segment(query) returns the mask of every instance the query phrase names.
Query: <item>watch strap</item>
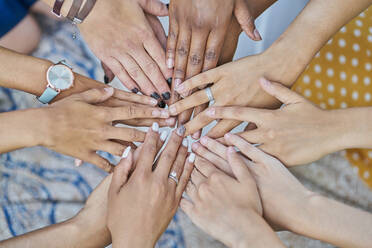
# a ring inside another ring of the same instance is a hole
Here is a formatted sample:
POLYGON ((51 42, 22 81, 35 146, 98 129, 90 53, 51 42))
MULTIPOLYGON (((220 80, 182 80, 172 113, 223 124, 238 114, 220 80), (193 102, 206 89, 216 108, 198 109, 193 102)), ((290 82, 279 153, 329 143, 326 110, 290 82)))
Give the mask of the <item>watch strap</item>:
POLYGON ((80 21, 80 23, 84 21, 85 19, 89 14, 93 8, 96 2, 96 0, 87 0, 84 5, 80 12, 78 14, 76 18, 80 21))
POLYGON ((73 22, 74 22, 75 17, 77 16, 81 8, 83 1, 84 0, 73 0, 72 6, 71 7, 66 17, 68 19, 73 22))
POLYGON ((49 87, 46 87, 46 88, 42 95, 38 98, 37 98, 41 103, 46 104, 50 103, 59 93, 60 92, 56 91, 53 89, 49 87))
POLYGON ((55 0, 52 11, 56 16, 60 17, 61 15, 61 10, 64 3, 64 0, 55 0))

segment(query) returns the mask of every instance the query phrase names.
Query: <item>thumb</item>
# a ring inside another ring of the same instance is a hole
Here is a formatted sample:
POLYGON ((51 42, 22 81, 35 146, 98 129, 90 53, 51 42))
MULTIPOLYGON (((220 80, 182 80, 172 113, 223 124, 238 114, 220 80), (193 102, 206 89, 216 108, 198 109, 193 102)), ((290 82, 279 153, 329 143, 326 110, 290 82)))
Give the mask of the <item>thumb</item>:
POLYGON ((304 98, 295 92, 289 89, 285 86, 280 83, 272 82, 264 78, 260 78, 260 84, 264 91, 273 96, 283 103, 287 105, 296 103, 301 102, 303 102, 304 98))
POLYGON ((94 88, 86 91, 79 94, 79 98, 84 102, 94 104, 103 102, 109 99, 114 93, 114 88, 110 87, 105 87, 107 88, 94 88))
POLYGON ((129 174, 132 167, 133 159, 133 155, 131 151, 131 147, 129 145, 125 150, 123 154, 123 158, 115 168, 113 175, 112 181, 110 186, 110 190, 111 194, 115 193, 116 194, 120 191, 121 187, 128 181, 129 174))
POLYGON ((238 22, 243 30, 249 38, 255 41, 259 41, 263 39, 262 38, 255 26, 255 19, 247 5, 244 0, 238 0, 235 5, 234 14, 238 22))
POLYGON ((140 4, 143 9, 146 13, 151 14, 157 16, 168 16, 168 9, 166 5, 159 0, 140 0, 140 4))

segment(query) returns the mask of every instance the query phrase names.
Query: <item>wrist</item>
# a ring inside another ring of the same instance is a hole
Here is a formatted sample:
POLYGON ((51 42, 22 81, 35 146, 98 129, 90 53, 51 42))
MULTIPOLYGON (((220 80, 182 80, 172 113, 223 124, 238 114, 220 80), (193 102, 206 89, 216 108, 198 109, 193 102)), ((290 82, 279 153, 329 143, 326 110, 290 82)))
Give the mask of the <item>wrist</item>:
POLYGON ((26 138, 24 140, 27 142, 26 147, 41 146, 43 145, 48 138, 47 134, 48 132, 47 131, 50 125, 49 124, 49 119, 48 110, 45 108, 35 108, 37 109, 32 109, 26 110, 26 111, 23 115, 27 128, 28 127, 32 129, 28 134, 28 135, 23 136, 26 138))
POLYGON ((112 244, 113 248, 141 248, 152 248, 155 246, 156 242, 149 239, 145 236, 141 236, 136 233, 131 235, 127 235, 125 232, 122 231, 117 234, 113 234, 111 231, 112 240, 112 244))

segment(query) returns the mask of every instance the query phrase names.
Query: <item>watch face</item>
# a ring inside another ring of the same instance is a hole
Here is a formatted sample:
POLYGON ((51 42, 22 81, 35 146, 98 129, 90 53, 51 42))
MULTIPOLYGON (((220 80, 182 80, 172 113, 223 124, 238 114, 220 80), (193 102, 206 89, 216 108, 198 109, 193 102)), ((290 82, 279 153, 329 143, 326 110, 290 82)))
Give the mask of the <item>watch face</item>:
POLYGON ((50 85, 54 88, 58 90, 63 90, 67 89, 71 87, 73 83, 74 77, 72 70, 66 66, 58 64, 53 66, 49 68, 47 75, 47 79, 50 85))

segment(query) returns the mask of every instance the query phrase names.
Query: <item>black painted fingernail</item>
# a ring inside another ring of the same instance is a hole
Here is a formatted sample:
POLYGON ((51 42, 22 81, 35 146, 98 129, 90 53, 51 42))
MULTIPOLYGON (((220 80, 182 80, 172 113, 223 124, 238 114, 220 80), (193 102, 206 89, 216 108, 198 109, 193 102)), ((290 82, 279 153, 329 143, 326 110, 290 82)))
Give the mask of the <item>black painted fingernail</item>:
POLYGON ((165 92, 167 93, 163 93, 162 96, 164 100, 169 100, 171 95, 170 96, 170 92, 165 92))
POLYGON ((158 103, 158 107, 163 108, 167 107, 166 106, 165 102, 162 100, 158 103))
POLYGON ((133 88, 131 91, 136 94, 140 91, 139 90, 138 88, 133 88))
POLYGON ((151 97, 157 100, 161 98, 160 97, 158 93, 156 92, 155 92, 151 94, 151 97))
POLYGON ((168 78, 167 81, 167 82, 169 86, 170 88, 172 84, 172 78, 168 78))
POLYGON ((170 3, 166 4, 167 9, 169 9, 169 4, 170 3))
POLYGON ((104 82, 105 84, 109 84, 110 82, 109 83, 109 79, 105 74, 104 76, 104 82))

